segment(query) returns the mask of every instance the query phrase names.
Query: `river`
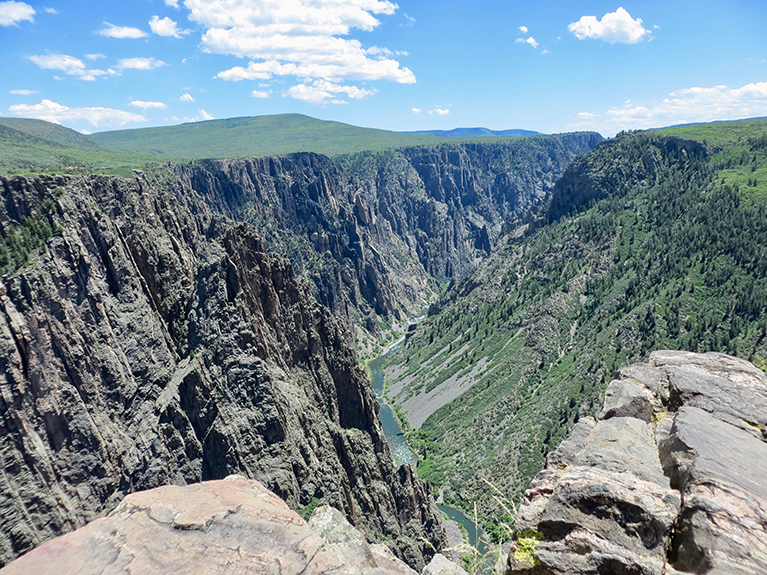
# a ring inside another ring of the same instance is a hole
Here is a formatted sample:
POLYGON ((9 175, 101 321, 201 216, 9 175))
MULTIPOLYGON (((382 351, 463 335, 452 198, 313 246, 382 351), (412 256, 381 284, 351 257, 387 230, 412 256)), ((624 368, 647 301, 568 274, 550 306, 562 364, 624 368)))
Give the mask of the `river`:
MULTIPOLYGON (((398 349, 402 342, 398 342, 384 355, 372 360, 369 364, 373 386, 380 406, 380 414, 384 433, 397 465, 408 464, 416 465, 417 459, 405 440, 404 435, 391 409, 386 403, 383 396, 384 378, 383 365, 387 358, 398 349)), ((462 525, 466 531, 470 545, 477 547, 477 532, 473 521, 468 518, 459 510, 446 505, 439 505, 439 509, 450 519, 462 525)), ((485 544, 480 540, 478 549, 481 555, 485 553, 485 544)))
POLYGON ((372 379, 372 383, 380 406, 380 415, 384 432, 391 451, 396 461, 398 466, 407 463, 415 465, 417 458, 408 445, 394 415, 389 407, 384 400, 383 396, 384 378, 382 365, 390 354, 394 353, 401 343, 397 343, 390 349, 388 353, 373 360, 369 364, 372 379))

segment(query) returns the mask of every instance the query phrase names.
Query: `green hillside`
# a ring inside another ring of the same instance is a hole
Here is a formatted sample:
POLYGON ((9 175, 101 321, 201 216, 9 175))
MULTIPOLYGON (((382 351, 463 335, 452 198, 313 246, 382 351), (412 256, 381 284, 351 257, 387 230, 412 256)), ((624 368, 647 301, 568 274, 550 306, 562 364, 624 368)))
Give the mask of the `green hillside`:
POLYGON ((126 154, 111 151, 89 137, 67 128, 40 120, 0 118, 0 174, 28 174, 48 171, 59 173, 82 173, 103 172, 129 175, 131 168, 143 166, 150 159, 132 154, 126 154))
POLYGON ((418 473, 444 489, 446 499, 469 509, 476 500, 486 520, 502 517, 485 479, 517 500, 544 461, 545 454, 562 440, 578 418, 598 412, 605 385, 621 366, 645 358, 654 349, 718 350, 762 363, 767 356, 767 167, 767 120, 622 134, 576 160, 558 183, 551 203, 523 234, 517 234, 472 273, 450 287, 436 311, 390 362, 387 390, 401 414, 413 397, 460 382, 474 382, 468 391, 432 414, 420 428, 407 434, 421 456, 418 473), (707 142, 708 146, 675 137, 676 133, 707 142))
POLYGON ((92 135, 93 140, 113 149, 136 154, 150 153, 161 159, 200 159, 276 155, 298 152, 313 152, 331 155, 350 152, 440 143, 445 141, 444 137, 430 135, 408 134, 358 127, 341 123, 324 121, 297 114, 237 118, 206 121, 175 126, 103 132, 92 135))

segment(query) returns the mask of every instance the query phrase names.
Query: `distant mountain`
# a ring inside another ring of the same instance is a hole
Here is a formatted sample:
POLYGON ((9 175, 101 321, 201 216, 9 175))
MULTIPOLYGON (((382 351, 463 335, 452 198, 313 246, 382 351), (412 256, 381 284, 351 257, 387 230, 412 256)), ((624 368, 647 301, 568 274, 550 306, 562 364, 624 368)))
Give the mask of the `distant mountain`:
POLYGON ((191 123, 173 126, 103 132, 91 135, 95 141, 119 151, 138 154, 149 153, 165 159, 184 160, 280 155, 298 152, 313 152, 328 155, 367 150, 373 150, 440 143, 441 139, 431 134, 411 134, 359 127, 341 123, 321 120, 298 114, 277 115, 237 118, 191 123))
POLYGON ((223 119, 161 127, 109 131, 88 135, 42 120, 15 118, 0 118, 0 173, 33 172, 43 170, 104 172, 126 174, 132 168, 139 168, 151 162, 177 161, 282 155, 299 152, 312 152, 328 155, 445 143, 445 136, 455 139, 472 139, 482 136, 521 136, 538 134, 534 132, 519 130, 493 131, 482 128, 461 128, 445 132, 395 132, 321 120, 298 114, 277 115, 223 119))
POLYGON ((497 130, 492 130, 481 127, 473 128, 457 128, 450 130, 429 130, 406 132, 412 134, 429 134, 448 137, 466 138, 475 137, 522 137, 540 135, 542 133, 534 131, 519 129, 497 130))

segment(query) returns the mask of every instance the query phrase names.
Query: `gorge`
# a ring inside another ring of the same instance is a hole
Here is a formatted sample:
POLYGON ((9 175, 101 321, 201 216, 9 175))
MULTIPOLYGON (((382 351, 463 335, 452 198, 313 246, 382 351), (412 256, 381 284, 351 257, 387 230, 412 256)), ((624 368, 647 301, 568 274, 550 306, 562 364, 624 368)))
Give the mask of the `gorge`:
MULTIPOLYGON (((314 153, 159 164, 135 171, 132 177, 74 174, 0 177, 0 305, 0 453, 4 461, 0 485, 0 560, 5 564, 45 541, 115 512, 128 495, 166 485, 191 485, 236 475, 258 481, 306 518, 325 504, 337 510, 369 541, 383 544, 419 572, 446 543, 434 492, 465 511, 476 501, 482 522, 499 543, 513 534, 503 530, 513 519, 495 505, 487 481, 523 507, 512 541, 509 569, 533 573, 569 573, 557 560, 594 535, 631 547, 643 523, 634 521, 614 540, 600 513, 621 514, 625 508, 593 505, 599 524, 552 507, 541 516, 536 493, 525 491, 537 473, 558 473, 558 464, 615 471, 622 462, 565 453, 574 440, 581 450, 588 434, 637 415, 599 415, 603 393, 617 371, 659 349, 718 350, 757 361, 767 352, 764 330, 767 252, 762 185, 740 186, 742 174, 759 174, 766 157, 760 122, 666 133, 628 133, 602 143, 599 134, 583 133, 342 154, 331 158, 314 153), (386 393, 404 427, 400 447, 389 448, 377 398, 362 365, 408 332, 403 346, 373 366, 387 376, 386 393), (407 324, 431 302, 426 319, 409 329, 407 324), (412 446, 418 469, 403 464, 412 446)), ((706 407, 706 391, 674 382, 667 397, 650 385, 652 416, 637 418, 657 431, 660 419, 706 407)), ((696 543, 681 543, 658 564, 703 573, 718 561, 698 554, 696 543)), ((753 380, 751 405, 761 406, 764 380, 757 367, 716 359, 753 380)), ((661 468, 679 493, 692 488, 681 469, 687 458, 661 468)), ((740 414, 741 428, 752 435, 764 422, 740 414)), ((722 390, 716 414, 740 392, 737 386, 722 390)), ((626 573, 640 573, 641 558, 626 560, 626 573)), ((672 365, 676 356, 654 354, 651 361, 672 365)), ((696 514, 679 503, 676 518, 696 514)), ((554 495, 564 508, 576 500, 554 495)), ((703 360, 682 356, 693 367, 703 360)))

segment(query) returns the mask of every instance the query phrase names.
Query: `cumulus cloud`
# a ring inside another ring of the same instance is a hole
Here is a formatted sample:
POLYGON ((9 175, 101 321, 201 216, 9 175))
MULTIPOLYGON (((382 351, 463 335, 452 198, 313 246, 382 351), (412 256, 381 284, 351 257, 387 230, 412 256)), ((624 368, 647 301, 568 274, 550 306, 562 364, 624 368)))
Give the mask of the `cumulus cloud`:
POLYGON ((39 93, 38 92, 34 90, 18 89, 20 90, 11 90, 9 93, 13 95, 19 95, 26 96, 31 95, 39 93))
POLYGON ((191 32, 188 30, 179 29, 177 22, 167 17, 161 19, 155 14, 149 22, 150 29, 155 34, 162 36, 180 38, 184 35, 191 32))
POLYGON ((524 43, 528 44, 534 48, 537 48, 539 44, 538 43, 535 39, 535 38, 531 36, 526 39, 522 38, 517 39, 516 42, 519 43, 524 43))
POLYGON ((121 110, 99 107, 71 108, 44 98, 39 104, 32 105, 22 104, 10 106, 9 111, 17 116, 40 119, 59 124, 66 122, 87 121, 93 128, 100 129, 119 128, 129 123, 146 122, 146 118, 138 114, 121 110))
POLYGON ((128 105, 141 108, 145 110, 148 109, 163 109, 167 108, 167 105, 161 102, 149 101, 134 100, 128 105))
POLYGON ((125 26, 117 26, 104 21, 106 28, 98 31, 98 34, 108 37, 120 39, 136 39, 145 37, 148 35, 138 28, 125 26))
POLYGON ((732 120, 752 117, 767 116, 767 81, 744 85, 739 88, 733 88, 723 85, 708 87, 692 87, 673 92, 659 102, 640 104, 628 101, 621 106, 613 108, 599 115, 595 114, 589 116, 578 114, 579 118, 607 132, 615 132, 625 129, 641 129, 696 122, 705 122, 719 120, 732 120))
POLYGON ((87 54, 86 53, 85 58, 89 60, 95 60, 99 59, 106 58, 106 55, 102 54, 87 54))
POLYGON ((33 17, 37 11, 31 6, 23 2, 9 1, 4 2, 0 2, 0 25, 5 27, 13 25, 18 25, 18 22, 26 21, 33 22, 33 17))
POLYGON ((578 119, 586 119, 598 117, 598 115, 593 113, 585 112, 580 112, 576 115, 578 119))
POLYGON ((520 26, 518 29, 524 34, 528 33, 529 29, 525 26, 520 26))
POLYGON ((619 7, 615 12, 605 14, 600 21, 594 16, 583 16, 576 22, 571 23, 567 28, 580 40, 588 38, 601 40, 611 43, 623 43, 632 44, 640 41, 651 34, 651 30, 644 29, 641 18, 633 19, 625 8, 619 7))
POLYGON ((201 48, 208 53, 231 55, 249 59, 248 64, 223 71, 216 76, 228 81, 269 79, 275 76, 291 76, 300 80, 295 93, 314 100, 314 81, 325 80, 335 85, 356 81, 386 80, 405 84, 416 83, 415 75, 391 56, 402 55, 377 46, 367 50, 358 39, 347 37, 355 30, 371 31, 380 25, 379 16, 393 14, 399 6, 386 0, 258 0, 185 0, 184 5, 190 10, 189 19, 205 28, 201 48))
POLYGON ((327 103, 340 104, 348 103, 346 101, 338 98, 339 94, 352 99, 363 99, 377 92, 374 90, 363 89, 355 86, 348 86, 335 84, 326 80, 315 80, 311 85, 305 84, 300 84, 290 87, 286 94, 293 98, 315 104, 323 105, 327 103))
POLYGON ((410 110, 415 114, 420 114, 422 111, 422 109, 414 107, 410 110))
POLYGON ((439 106, 435 106, 433 109, 428 112, 428 114, 432 115, 433 114, 441 115, 442 116, 449 115, 450 111, 449 108, 440 108, 439 106))
POLYGON ((189 93, 185 93, 178 99, 183 102, 193 102, 196 100, 189 93))
POLYGON ((145 70, 150 70, 167 65, 163 61, 157 60, 153 57, 148 58, 142 57, 135 57, 133 58, 126 58, 118 61, 117 68, 122 69, 145 70))
POLYGON ((165 0, 165 4, 168 6, 176 8, 179 8, 178 4, 178 0, 165 0))
POLYGON ((118 72, 112 69, 105 70, 95 69, 88 69, 86 65, 79 59, 68 55, 60 54, 48 54, 46 55, 36 55, 30 56, 30 59, 42 69, 49 69, 62 71, 69 75, 76 76, 86 81, 95 81, 96 78, 101 76, 118 75, 118 72))
POLYGON ((261 90, 253 90, 251 94, 251 96, 255 98, 266 99, 270 97, 270 92, 261 90))

